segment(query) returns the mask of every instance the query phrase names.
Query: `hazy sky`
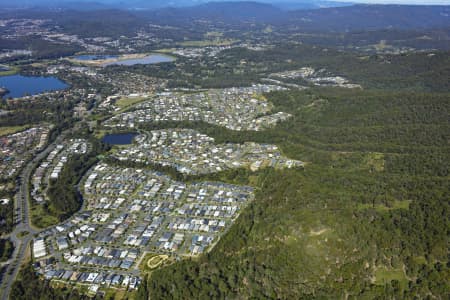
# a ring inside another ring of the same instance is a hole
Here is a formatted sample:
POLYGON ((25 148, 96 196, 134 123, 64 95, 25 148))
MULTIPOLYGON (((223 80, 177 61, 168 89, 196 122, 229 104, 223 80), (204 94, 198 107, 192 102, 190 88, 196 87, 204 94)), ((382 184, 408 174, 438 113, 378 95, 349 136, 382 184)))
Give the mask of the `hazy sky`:
MULTIPOLYGON (((347 2, 360 3, 383 4, 425 4, 434 5, 438 4, 443 5, 450 5, 450 0, 327 0, 330 1, 347 2)), ((315 1, 313 0, 240 0, 243 1, 256 1, 273 3, 282 2, 302 2, 315 1)), ((78 0, 79 1, 90 2, 113 3, 122 2, 126 4, 127 0, 78 0)), ((18 0, 19 2, 36 3, 43 2, 47 2, 48 0, 18 0)), ((60 3, 69 2, 77 2, 77 0, 50 0, 52 2, 62 2, 60 3)), ((220 1, 231 1, 229 0, 190 0, 193 2, 197 2, 220 1)), ((178 0, 167 0, 167 3, 180 1, 178 0)), ((15 0, 0 0, 0 3, 4 1, 6 2, 15 0)), ((238 0, 230 0, 233 1, 240 1, 238 0)), ((131 1, 129 2, 135 2, 135 0, 131 1)))
POLYGON ((351 2, 368 3, 372 3, 391 4, 427 4, 431 5, 435 4, 450 5, 450 0, 339 0, 342 2, 351 2))

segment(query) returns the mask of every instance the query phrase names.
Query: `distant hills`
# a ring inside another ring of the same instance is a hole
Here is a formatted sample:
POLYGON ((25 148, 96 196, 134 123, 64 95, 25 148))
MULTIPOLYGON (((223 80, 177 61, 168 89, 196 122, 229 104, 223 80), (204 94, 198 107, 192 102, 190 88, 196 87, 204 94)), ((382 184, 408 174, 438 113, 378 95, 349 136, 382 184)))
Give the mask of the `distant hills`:
POLYGON ((145 17, 155 22, 172 23, 180 23, 189 22, 193 19, 201 19, 231 23, 236 22, 244 22, 269 23, 275 25, 297 25, 300 30, 327 31, 343 31, 389 29, 414 29, 445 28, 450 27, 450 6, 384 5, 360 5, 304 10, 285 11, 280 8, 270 4, 254 2, 213 2, 192 7, 176 8, 166 8, 143 13, 145 17))
MULTIPOLYGON (((119 9, 136 10, 151 10, 172 7, 184 7, 195 6, 211 2, 224 2, 220 0, 153 0, 149 1, 145 0, 63 0, 17 0, 15 1, 0 1, 0 8, 4 7, 13 8, 31 8, 35 7, 44 8, 57 8, 83 10, 119 9)), ((262 3, 270 3, 277 7, 285 10, 304 9, 312 9, 328 7, 347 6, 352 4, 348 2, 342 2, 330 0, 258 0, 262 3)), ((228 2, 239 2, 239 0, 225 0, 228 2)))
POLYGON ((243 22, 261 22, 265 23, 280 22, 286 17, 287 13, 279 8, 269 4, 254 2, 212 2, 191 7, 177 8, 167 8, 143 13, 142 15, 156 22, 163 22, 169 24, 174 24, 188 22, 194 19, 201 19, 228 23, 243 22))
POLYGON ((389 5, 354 5, 355 6, 329 8, 313 10, 289 12, 290 21, 297 23, 304 29, 335 31, 368 30, 392 28, 397 29, 424 29, 440 27, 450 27, 450 6, 443 6, 389 5))
MULTIPOLYGON (((417 30, 441 28, 448 30, 450 26, 450 6, 384 5, 354 5, 350 6, 287 10, 268 3, 245 1, 207 2, 196 0, 202 4, 193 6, 181 7, 169 7, 153 9, 126 10, 109 7, 112 5, 136 7, 141 3, 152 3, 153 6, 164 5, 193 3, 195 0, 182 0, 174 2, 159 0, 145 1, 139 0, 121 1, 117 0, 105 6, 96 2, 85 2, 81 5, 74 2, 63 2, 68 8, 55 10, 49 9, 32 10, 36 16, 49 17, 69 27, 84 26, 90 33, 94 30, 101 32, 106 26, 111 32, 121 27, 124 35, 127 31, 133 31, 140 26, 149 22, 155 24, 189 27, 195 19, 214 24, 245 24, 249 25, 258 24, 268 24, 285 28, 292 28, 302 31, 348 32, 362 30, 382 30, 387 29, 410 30, 417 30), (70 20, 69 24, 64 20, 70 20)), ((28 14, 29 10, 0 10, 0 14, 19 17, 28 14)), ((304 4, 303 8, 311 7, 312 0, 304 0, 299 2, 304 4)), ((280 0, 279 4, 289 4, 291 0, 280 0)), ((38 3, 53 3, 57 0, 46 0, 38 3)), ((331 1, 318 1, 315 5, 319 3, 331 3, 331 1)), ((25 0, 17 0, 19 4, 25 0)))

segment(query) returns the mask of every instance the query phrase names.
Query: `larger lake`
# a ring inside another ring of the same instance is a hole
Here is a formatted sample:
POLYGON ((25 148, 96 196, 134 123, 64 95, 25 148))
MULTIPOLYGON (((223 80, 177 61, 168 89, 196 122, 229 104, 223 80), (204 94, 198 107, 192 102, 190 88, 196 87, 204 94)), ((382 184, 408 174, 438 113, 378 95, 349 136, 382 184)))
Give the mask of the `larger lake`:
POLYGON ((69 87, 67 84, 55 77, 40 77, 32 76, 13 75, 9 76, 0 76, 0 87, 3 87, 9 90, 9 93, 4 96, 5 99, 10 97, 15 98, 22 97, 28 95, 34 95, 46 92, 61 90, 65 89, 69 87))
POLYGON ((151 54, 151 55, 141 58, 131 59, 121 60, 114 62, 106 63, 102 65, 104 66, 117 65, 121 65, 128 66, 140 64, 154 64, 174 61, 174 58, 166 55, 155 54, 151 54))
POLYGON ((122 133, 118 134, 108 134, 103 137, 102 142, 112 145, 125 145, 132 144, 134 137, 138 134, 136 133, 122 133))

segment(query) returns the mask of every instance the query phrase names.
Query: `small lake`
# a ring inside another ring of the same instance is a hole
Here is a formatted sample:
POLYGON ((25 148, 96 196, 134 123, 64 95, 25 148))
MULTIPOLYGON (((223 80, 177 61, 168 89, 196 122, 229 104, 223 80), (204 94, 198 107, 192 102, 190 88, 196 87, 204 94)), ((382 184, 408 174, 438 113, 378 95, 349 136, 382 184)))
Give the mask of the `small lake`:
POLYGON ((140 64, 154 64, 174 61, 174 58, 166 55, 155 54, 151 54, 151 55, 141 58, 131 59, 122 60, 114 62, 108 63, 103 64, 103 66, 118 65, 128 66, 140 64))
POLYGON ((10 97, 15 98, 22 97, 26 95, 34 95, 39 94, 45 92, 56 91, 65 89, 69 87, 67 84, 55 77, 42 77, 32 76, 13 75, 9 76, 0 76, 0 88, 3 87, 10 91, 3 97, 8 98, 10 97))
POLYGON ((85 61, 94 60, 101 60, 110 59, 114 59, 118 57, 117 55, 80 55, 75 57, 74 58, 74 59, 79 60, 85 61))
POLYGON ((105 135, 102 139, 102 143, 103 142, 110 145, 125 145, 132 144, 134 137, 138 135, 137 133, 123 133, 119 134, 109 134, 105 135))

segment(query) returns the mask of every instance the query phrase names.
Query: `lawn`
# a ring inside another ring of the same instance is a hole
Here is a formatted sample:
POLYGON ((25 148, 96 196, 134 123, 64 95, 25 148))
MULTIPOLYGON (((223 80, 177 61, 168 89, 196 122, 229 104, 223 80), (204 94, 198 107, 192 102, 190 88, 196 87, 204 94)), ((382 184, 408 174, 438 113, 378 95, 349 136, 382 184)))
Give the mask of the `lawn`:
POLYGON ((200 40, 194 41, 196 40, 180 42, 180 45, 186 47, 196 47, 215 46, 228 46, 237 42, 238 42, 238 40, 230 39, 216 39, 212 40, 200 40))
POLYGON ((0 71, 0 76, 8 76, 13 75, 19 72, 19 68, 18 67, 14 67, 8 66, 9 70, 4 71, 0 71))
POLYGON ((408 280, 404 272, 401 268, 392 269, 383 267, 381 267, 376 270, 375 275, 375 284, 378 285, 384 285, 391 282, 392 280, 396 280, 400 283, 400 287, 403 289, 407 287, 408 280))
POLYGON ((116 101, 116 105, 122 110, 133 105, 141 102, 148 99, 147 97, 124 97, 116 101))
MULTIPOLYGON (((411 200, 404 200, 400 201, 396 200, 398 201, 393 201, 389 206, 383 205, 385 204, 376 203, 374 209, 378 212, 385 212, 390 210, 403 209, 408 209, 411 202, 411 200)), ((369 209, 373 208, 373 205, 369 203, 362 203, 358 204, 358 209, 369 209)))
POLYGON ((27 125, 23 125, 25 126, 16 126, 0 127, 0 136, 3 136, 13 134, 24 130, 29 128, 31 126, 27 125))

